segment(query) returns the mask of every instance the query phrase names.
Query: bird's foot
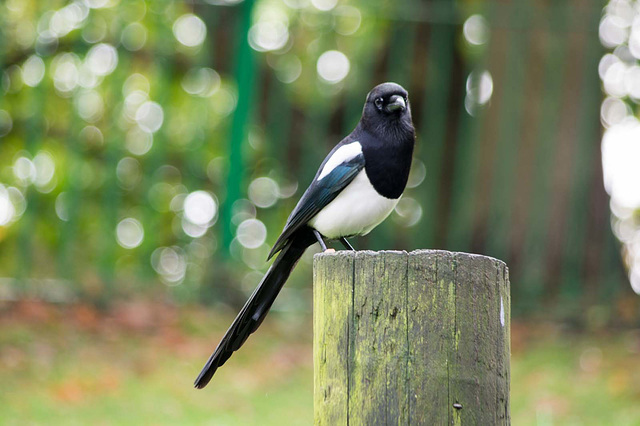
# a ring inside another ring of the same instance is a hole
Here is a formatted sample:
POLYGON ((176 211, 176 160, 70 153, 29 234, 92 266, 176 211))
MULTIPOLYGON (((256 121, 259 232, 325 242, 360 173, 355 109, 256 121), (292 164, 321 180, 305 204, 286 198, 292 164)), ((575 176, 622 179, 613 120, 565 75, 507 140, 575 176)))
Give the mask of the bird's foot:
POLYGON ((323 253, 332 253, 336 251, 336 250, 332 248, 328 248, 324 250, 323 253))

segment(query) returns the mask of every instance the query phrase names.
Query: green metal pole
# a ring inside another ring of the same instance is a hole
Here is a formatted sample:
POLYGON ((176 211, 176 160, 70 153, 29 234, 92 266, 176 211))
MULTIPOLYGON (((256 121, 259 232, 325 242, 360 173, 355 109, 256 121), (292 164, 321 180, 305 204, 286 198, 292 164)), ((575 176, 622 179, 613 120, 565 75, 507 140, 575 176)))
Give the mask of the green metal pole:
POLYGON ((247 129, 250 116, 251 101, 255 83, 255 71, 256 67, 254 54, 248 42, 248 35, 251 24, 252 12, 255 0, 245 0, 241 7, 241 19, 238 31, 239 42, 235 73, 238 87, 238 101, 233 118, 229 142, 229 166, 227 178, 227 191, 222 210, 223 230, 223 243, 227 253, 234 235, 235 228, 232 222, 232 207, 235 201, 240 198, 242 179, 244 175, 244 167, 242 155, 242 145, 247 133, 247 129))

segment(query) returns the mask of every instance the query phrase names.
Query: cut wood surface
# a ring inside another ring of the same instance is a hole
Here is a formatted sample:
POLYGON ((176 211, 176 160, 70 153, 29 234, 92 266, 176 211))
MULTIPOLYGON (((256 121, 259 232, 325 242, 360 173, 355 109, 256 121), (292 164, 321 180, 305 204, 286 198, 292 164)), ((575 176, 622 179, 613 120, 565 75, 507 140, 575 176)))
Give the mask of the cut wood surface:
POLYGON ((409 253, 402 251, 346 251, 316 254, 314 261, 314 416, 317 425, 438 425, 443 424, 490 425, 509 424, 510 336, 510 304, 508 270, 504 262, 485 256, 434 250, 419 250, 409 253))

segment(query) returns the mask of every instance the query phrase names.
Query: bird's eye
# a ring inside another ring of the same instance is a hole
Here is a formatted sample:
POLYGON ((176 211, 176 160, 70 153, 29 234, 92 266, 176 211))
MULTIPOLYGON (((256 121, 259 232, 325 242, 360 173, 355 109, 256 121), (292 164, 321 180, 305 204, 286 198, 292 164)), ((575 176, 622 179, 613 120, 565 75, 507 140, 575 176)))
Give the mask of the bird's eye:
POLYGON ((382 97, 375 99, 374 103, 377 109, 378 108, 380 110, 382 109, 384 100, 383 99, 382 97))

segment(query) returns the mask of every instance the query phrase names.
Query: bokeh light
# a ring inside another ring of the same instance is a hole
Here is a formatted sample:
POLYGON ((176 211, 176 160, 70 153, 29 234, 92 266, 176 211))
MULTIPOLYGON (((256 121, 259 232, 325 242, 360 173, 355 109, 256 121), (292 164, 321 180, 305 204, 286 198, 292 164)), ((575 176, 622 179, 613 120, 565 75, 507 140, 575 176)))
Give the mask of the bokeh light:
POLYGON ((350 62, 346 55, 339 51, 331 50, 323 53, 318 59, 316 68, 319 76, 325 81, 332 84, 340 82, 348 75, 350 68, 350 62))
POLYGON ((44 77, 45 72, 45 68, 44 61, 40 57, 36 55, 32 55, 25 61, 22 67, 22 75, 24 83, 29 86, 34 87, 38 85, 44 77))
POLYGON ((35 169, 35 174, 34 183, 40 192, 50 192, 53 188, 50 184, 54 182, 55 168, 55 162, 51 154, 45 151, 39 151, 33 159, 33 165, 35 169))
POLYGON ((342 35, 352 35, 360 28, 362 20, 362 16, 359 9, 355 7, 347 5, 342 5, 335 8, 333 11, 335 22, 335 32, 342 35))
POLYGON ((14 213, 14 220, 16 220, 25 213, 27 206, 27 202, 23 193, 21 190, 15 187, 10 186, 6 188, 9 195, 9 199, 13 205, 14 213))
POLYGON ((134 218, 125 218, 119 222, 116 228, 116 238, 119 245, 127 249, 132 249, 139 246, 142 242, 144 238, 144 230, 141 222, 134 218))
POLYGON ((33 46, 35 42, 36 38, 36 29, 32 22, 23 20, 16 23, 16 30, 13 35, 15 41, 21 49, 27 49, 33 46))
POLYGON ((81 27, 89 12, 88 8, 85 3, 79 2, 73 2, 52 14, 49 23, 49 31, 56 37, 63 37, 73 30, 77 28, 81 27))
POLYGON ((94 46, 88 52, 85 60, 90 70, 95 74, 99 76, 104 76, 112 73, 115 69, 118 63, 118 54, 115 47, 109 44, 102 43, 94 46))
POLYGON ((55 210, 57 217, 63 221, 69 221, 68 199, 68 195, 66 192, 62 192, 56 197, 55 204, 55 210))
POLYGON ((638 164, 640 157, 640 123, 636 118, 628 117, 627 118, 606 130, 602 141, 602 157, 605 188, 618 205, 628 208, 640 208, 640 168, 638 164))
POLYGON ((126 97, 136 91, 144 93, 148 95, 150 88, 150 84, 148 78, 142 74, 138 73, 133 73, 126 79, 123 85, 122 91, 124 96, 126 97))
POLYGON ((95 88, 103 81, 103 77, 96 74, 92 71, 87 63, 83 61, 79 68, 78 85, 84 88, 90 89, 95 88))
POLYGON ((600 40, 605 47, 613 48, 623 43, 627 40, 628 32, 628 25, 626 21, 619 16, 605 15, 600 23, 599 30, 600 40))
POLYGON ((423 213, 422 208, 419 202, 413 198, 405 196, 401 198, 397 205, 395 209, 396 214, 395 218, 396 222, 401 224, 406 227, 410 227, 415 225, 419 222, 421 218, 423 213))
POLYGON ((134 155, 140 156, 144 155, 149 152, 153 145, 153 134, 150 132, 144 130, 139 127, 135 126, 128 131, 125 138, 125 145, 128 150, 134 155))
POLYGON ((64 53, 56 56, 53 61, 51 67, 53 74, 54 86, 60 95, 66 97, 70 96, 70 93, 77 87, 79 79, 79 71, 80 61, 76 54, 68 53, 64 53))
POLYGON ((488 70, 477 72, 476 70, 470 74, 467 79, 466 86, 465 109, 470 115, 474 115, 477 108, 486 105, 490 100, 493 93, 493 79, 488 70))
POLYGON ((205 23, 197 16, 193 14, 186 14, 179 17, 175 22, 173 26, 173 33, 178 42, 187 47, 196 47, 201 45, 204 41, 207 33, 205 23))
POLYGON ((606 93, 611 96, 620 98, 626 96, 626 90, 624 82, 627 69, 627 66, 622 61, 618 61, 609 65, 604 73, 603 85, 606 93))
POLYGON ((123 113, 128 121, 135 121, 137 112, 141 105, 146 102, 149 98, 147 92, 140 90, 134 90, 127 94, 124 100, 124 104, 123 113))
POLYGON ((618 98, 608 97, 603 101, 601 108, 601 121, 604 127, 607 128, 620 123, 630 115, 630 108, 625 102, 618 98))
POLYGON ((192 238, 199 238, 205 235, 209 227, 205 225, 196 224, 190 221, 184 216, 180 222, 180 226, 183 232, 188 236, 192 238))
POLYGON ((249 36, 249 40, 251 47, 258 51, 264 52, 269 51, 274 51, 283 48, 289 39, 289 32, 285 23, 277 21, 269 21, 267 22, 258 22, 250 29, 249 36))
POLYGON ((79 133, 79 138, 86 146, 91 147, 99 147, 103 145, 104 141, 104 136, 101 130, 97 127, 93 125, 86 125, 79 133))
POLYGON ((418 158, 413 158, 412 164, 407 184, 407 188, 414 188, 420 185, 424 180, 426 176, 426 167, 424 163, 418 158))
POLYGON ((75 97, 75 105, 79 116, 89 123, 94 123, 102 118, 104 111, 104 103, 101 95, 96 90, 80 90, 75 97))
POLYGON ((334 8, 337 4, 339 0, 311 0, 311 4, 317 9, 324 12, 329 11, 334 8))
POLYGON ((10 198, 9 193, 6 187, 0 184, 0 226, 5 226, 11 222, 14 218, 15 214, 15 209, 13 204, 10 198))
POLYGON ((214 69, 203 67, 205 68, 192 68, 186 73, 181 82, 182 87, 188 94, 204 97, 210 96, 220 88, 221 84, 221 77, 214 69))
POLYGON ((154 133, 158 131, 162 125, 164 120, 164 112, 162 108, 158 103, 151 101, 146 101, 137 108, 135 115, 135 119, 139 126, 144 130, 151 133, 154 133))
POLYGON ((628 68, 624 79, 625 89, 629 96, 631 98, 635 101, 640 101, 640 66, 634 65, 628 68))
POLYGON ((112 0, 83 0, 85 4, 89 7, 93 9, 98 9, 103 8, 108 6, 112 0))
POLYGON ((272 179, 268 177, 259 177, 251 182, 248 189, 249 198, 257 207, 266 208, 273 206, 276 202, 278 200, 279 188, 278 184, 272 179))
POLYGON ((147 40, 147 30, 145 26, 138 22, 134 22, 125 27, 121 35, 121 41, 123 45, 127 50, 132 51, 137 51, 143 48, 147 40))
POLYGON ((236 237, 239 243, 246 248, 253 249, 260 247, 265 242, 267 235, 267 229, 263 222, 257 219, 247 219, 240 223, 236 232, 236 237))
POLYGON ((217 213, 217 202, 211 194, 203 190, 199 190, 188 194, 184 200, 184 206, 183 206, 185 218, 195 225, 204 226, 210 224, 213 220, 217 213))
POLYGON ((25 186, 30 184, 34 182, 36 177, 36 168, 31 159, 24 156, 19 156, 15 161, 13 167, 13 174, 21 184, 25 186))
POLYGON ((486 43, 488 39, 489 34, 488 27, 487 23, 484 17, 480 15, 472 15, 464 22, 463 29, 463 34, 467 42, 473 45, 481 45, 486 43))
POLYGON ((173 246, 169 247, 159 247, 151 254, 151 262, 153 269, 157 272, 164 283, 170 285, 176 285, 181 283, 185 278, 187 267, 187 261, 186 254, 183 249, 177 246, 173 246))
POLYGON ((118 163, 116 167, 116 174, 120 186, 124 189, 131 190, 141 181, 142 173, 139 161, 132 157, 123 157, 118 163))

